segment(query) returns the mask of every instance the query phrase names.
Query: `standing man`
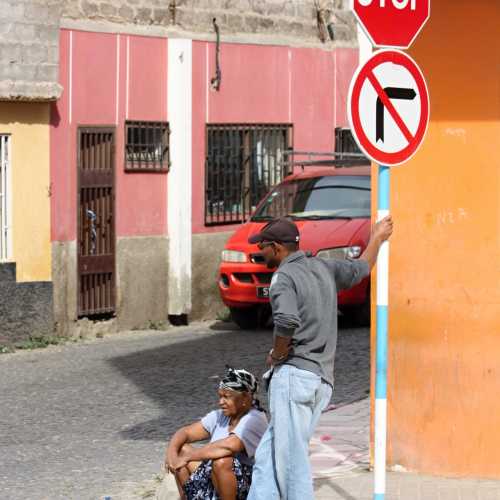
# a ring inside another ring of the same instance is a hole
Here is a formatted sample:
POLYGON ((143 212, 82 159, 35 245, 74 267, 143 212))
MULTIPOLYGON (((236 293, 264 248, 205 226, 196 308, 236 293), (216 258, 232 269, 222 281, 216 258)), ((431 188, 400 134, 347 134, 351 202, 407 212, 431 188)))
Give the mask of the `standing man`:
POLYGON ((285 218, 277 219, 264 226, 260 232, 249 239, 252 244, 257 243, 269 268, 278 268, 272 278, 270 294, 274 326, 274 344, 266 360, 272 369, 264 376, 270 376, 269 401, 271 420, 256 452, 252 483, 248 500, 313 500, 313 488, 309 457, 309 442, 322 412, 330 401, 333 389, 334 360, 337 341, 337 294, 339 290, 351 288, 367 276, 375 264, 381 244, 391 236, 393 229, 393 223, 390 215, 373 226, 370 242, 358 260, 328 260, 307 256, 303 251, 299 251, 299 230, 293 222, 285 218))

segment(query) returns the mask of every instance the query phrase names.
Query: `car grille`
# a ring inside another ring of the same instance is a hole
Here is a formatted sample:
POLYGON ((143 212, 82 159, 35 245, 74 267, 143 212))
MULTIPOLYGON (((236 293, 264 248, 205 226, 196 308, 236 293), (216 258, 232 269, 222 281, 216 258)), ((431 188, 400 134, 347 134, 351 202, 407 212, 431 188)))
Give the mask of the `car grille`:
POLYGON ((253 283, 253 279, 251 274, 249 273, 234 273, 234 278, 239 281, 243 283, 253 283))
POLYGON ((233 273, 234 279, 242 283, 251 284, 255 283, 258 284, 266 284, 264 285, 270 284, 272 279, 273 273, 233 273))
POLYGON ((271 283, 271 278, 272 280, 273 273, 255 273, 255 275, 259 283, 263 284, 267 284, 271 283))

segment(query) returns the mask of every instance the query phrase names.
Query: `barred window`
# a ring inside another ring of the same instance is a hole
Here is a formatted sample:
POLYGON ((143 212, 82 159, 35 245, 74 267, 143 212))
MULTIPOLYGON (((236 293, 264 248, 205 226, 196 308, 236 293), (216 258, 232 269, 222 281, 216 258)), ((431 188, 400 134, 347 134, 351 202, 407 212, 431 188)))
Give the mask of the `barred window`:
MULTIPOLYGON (((350 129, 345 127, 336 127, 335 130, 335 153, 355 153, 363 155, 363 153, 358 146, 354 138, 350 129)), ((370 160, 363 156, 357 163, 359 165, 370 165, 370 160)))
POLYGON ((169 124, 165 122, 135 121, 126 121, 125 126, 125 171, 130 172, 166 172, 169 168, 169 124))
POLYGON ((0 261, 8 261, 11 257, 11 222, 12 218, 10 197, 11 195, 10 146, 10 135, 0 135, 0 261))
POLYGON ((289 172, 287 164, 287 150, 292 149, 293 126, 289 124, 209 124, 206 130, 206 157, 205 180, 206 185, 205 206, 205 226, 240 223, 248 218, 271 187, 281 182, 289 172))

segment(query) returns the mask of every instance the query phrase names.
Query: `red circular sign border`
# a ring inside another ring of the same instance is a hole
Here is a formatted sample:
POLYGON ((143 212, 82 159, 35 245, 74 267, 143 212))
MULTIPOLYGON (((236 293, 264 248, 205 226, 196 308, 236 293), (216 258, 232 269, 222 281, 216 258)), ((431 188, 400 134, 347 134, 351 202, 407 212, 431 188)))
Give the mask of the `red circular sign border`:
POLYGON ((407 161, 415 154, 424 139, 427 129, 429 118, 429 94, 425 79, 420 69, 414 60, 403 52, 391 49, 385 49, 375 52, 365 64, 359 66, 354 75, 350 85, 348 101, 348 117, 352 132, 363 152, 374 161, 380 164, 391 166, 398 165, 407 161), (405 67, 414 77, 419 92, 421 104, 421 114, 418 127, 413 140, 408 146, 396 153, 388 153, 381 151, 375 147, 364 133, 359 116, 359 105, 357 110, 353 110, 353 104, 358 103, 362 86, 366 78, 365 74, 380 64, 391 62, 405 67))

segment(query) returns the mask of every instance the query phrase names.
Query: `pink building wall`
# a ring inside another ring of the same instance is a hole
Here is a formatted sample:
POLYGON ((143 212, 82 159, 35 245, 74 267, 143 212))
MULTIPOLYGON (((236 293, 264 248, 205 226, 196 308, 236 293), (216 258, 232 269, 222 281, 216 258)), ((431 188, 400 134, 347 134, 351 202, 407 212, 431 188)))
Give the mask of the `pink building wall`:
MULTIPOLYGON (((151 236, 167 234, 167 188, 168 174, 125 173, 123 168, 124 154, 124 120, 168 120, 167 99, 167 39, 161 38, 61 30, 60 41, 60 82, 64 89, 63 96, 53 107, 51 138, 52 210, 52 241, 76 241, 76 185, 77 129, 79 125, 116 125, 116 236, 151 236)), ((192 233, 229 231, 235 226, 204 227, 205 123, 294 123, 294 149, 301 150, 332 151, 334 147, 334 127, 347 125, 345 110, 348 85, 358 61, 358 50, 348 49, 325 50, 256 45, 221 44, 222 85, 219 92, 210 91, 210 81, 215 71, 215 44, 195 41, 193 45, 193 95, 192 118, 193 150, 192 233)))
POLYGON ((167 39, 61 30, 60 39, 60 82, 64 89, 61 99, 52 107, 51 154, 52 200, 52 241, 67 241, 76 240, 77 217, 76 213, 77 185, 76 169, 77 147, 76 141, 78 125, 104 125, 116 127, 116 182, 115 186, 116 208, 116 236, 150 236, 167 234, 167 174, 147 173, 124 173, 124 123, 126 119, 167 121, 167 39))
POLYGON ((193 233, 229 231, 237 226, 204 227, 205 145, 205 123, 294 123, 294 146, 295 150, 332 151, 334 147, 334 127, 347 125, 346 110, 346 99, 349 83, 358 61, 358 51, 353 49, 338 49, 333 52, 316 49, 292 48, 277 46, 222 44, 220 53, 222 74, 222 84, 219 92, 210 91, 209 82, 215 72, 215 44, 206 42, 194 42, 193 51, 193 233))

